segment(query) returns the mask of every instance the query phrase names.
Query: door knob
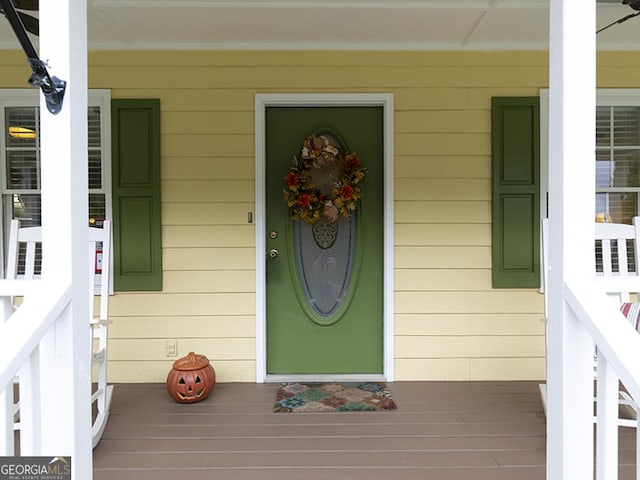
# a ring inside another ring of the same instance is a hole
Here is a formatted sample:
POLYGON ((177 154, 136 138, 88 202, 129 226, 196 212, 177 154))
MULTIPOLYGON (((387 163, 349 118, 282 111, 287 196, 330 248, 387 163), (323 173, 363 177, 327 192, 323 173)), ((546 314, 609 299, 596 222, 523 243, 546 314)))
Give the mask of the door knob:
POLYGON ((276 249, 271 249, 269 252, 270 259, 271 258, 276 258, 279 254, 278 250, 276 249))

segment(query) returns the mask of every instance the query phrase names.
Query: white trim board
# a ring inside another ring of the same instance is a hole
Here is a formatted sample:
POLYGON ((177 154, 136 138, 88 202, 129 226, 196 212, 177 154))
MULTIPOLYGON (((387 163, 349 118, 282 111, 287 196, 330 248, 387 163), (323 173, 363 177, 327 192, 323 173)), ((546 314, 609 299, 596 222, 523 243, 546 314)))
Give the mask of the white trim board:
POLYGON ((393 216, 393 135, 394 131, 393 120, 393 94, 257 94, 255 98, 255 150, 256 154, 255 173, 255 195, 256 295, 256 382, 261 383, 268 381, 286 381, 288 377, 279 376, 272 378, 266 374, 266 277, 265 262, 266 258, 265 189, 265 112, 267 107, 277 106, 383 106, 384 152, 384 242, 383 253, 384 257, 383 304, 383 380, 394 381, 394 350, 393 299, 394 287, 393 280, 394 264, 393 249, 394 245, 393 230, 394 221, 393 216))
POLYGON ((265 377, 265 382, 270 383, 292 382, 309 383, 313 383, 317 382, 321 383, 340 382, 381 382, 385 381, 384 375, 368 374, 317 374, 273 375, 270 374, 265 377))

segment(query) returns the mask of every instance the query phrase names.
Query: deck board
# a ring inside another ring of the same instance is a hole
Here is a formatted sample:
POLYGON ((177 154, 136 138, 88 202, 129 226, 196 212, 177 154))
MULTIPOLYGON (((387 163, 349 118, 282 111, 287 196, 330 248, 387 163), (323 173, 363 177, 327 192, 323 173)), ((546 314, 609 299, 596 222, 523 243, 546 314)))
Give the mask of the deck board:
MULTIPOLYGON (((120 384, 115 387, 110 419, 101 442, 94 451, 94 480, 160 480, 180 478, 190 475, 221 480, 365 479, 510 480, 543 480, 545 476, 545 420, 536 382, 395 382, 387 385, 398 407, 396 411, 339 413, 272 413, 278 384, 219 383, 208 399, 195 404, 177 404, 168 395, 163 384, 120 384)), ((623 428, 620 444, 622 464, 621 478, 634 478, 635 431, 623 428)))

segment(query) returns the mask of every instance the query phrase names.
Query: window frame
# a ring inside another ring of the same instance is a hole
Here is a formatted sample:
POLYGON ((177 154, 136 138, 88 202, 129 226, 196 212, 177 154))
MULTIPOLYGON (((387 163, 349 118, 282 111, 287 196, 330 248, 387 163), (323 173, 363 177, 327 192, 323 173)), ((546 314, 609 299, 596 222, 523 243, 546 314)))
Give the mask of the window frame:
MULTIPOLYGON (((113 220, 112 197, 112 179, 111 150, 112 146, 111 133, 111 91, 107 89, 89 89, 88 94, 88 106, 95 106, 100 107, 100 119, 101 173, 102 185, 100 189, 92 189, 91 193, 100 193, 105 195, 105 214, 107 219, 113 220)), ((7 167, 6 163, 5 118, 5 107, 40 107, 40 92, 36 89, 0 89, 0 129, 2 133, 0 137, 0 151, 3 156, 0 165, 0 198, 7 194, 16 193, 8 191, 6 185, 7 167)), ((4 277, 6 258, 5 246, 8 238, 9 218, 11 214, 10 208, 3 200, 0 210, 0 238, 4 239, 0 244, 0 273, 4 277)), ((110 278, 109 294, 113 294, 113 273, 110 278)), ((96 288, 100 289, 100 276, 96 274, 96 288)), ((111 261, 108 268, 113 272, 113 255, 111 255, 111 261)))
MULTIPOLYGON (((540 187, 540 207, 541 223, 544 218, 548 218, 549 167, 549 89, 544 88, 539 90, 540 102, 540 175, 541 180, 540 187)), ((640 107, 640 89, 614 89, 600 88, 596 90, 596 107, 640 107)), ((640 214, 640 187, 610 187, 597 190, 604 192, 611 191, 615 193, 623 191, 637 192, 637 206, 639 216, 640 214)), ((544 272, 543 258, 541 254, 541 271, 544 272)), ((544 282, 541 283, 540 291, 544 294, 544 282)), ((595 190, 594 193, 594 203, 592 207, 595 215, 595 190)), ((544 243, 541 237, 541 245, 544 243)))
MULTIPOLYGON (((543 218, 548 217, 548 207, 547 203, 548 195, 548 170, 549 160, 548 156, 549 142, 548 136, 549 122, 549 89, 540 89, 540 106, 541 110, 540 121, 541 161, 541 215, 543 218)), ((597 89, 596 94, 596 107, 640 107, 640 89, 597 89)), ((603 193, 610 192, 614 193, 623 192, 637 192, 637 211, 640 216, 640 187, 608 187, 597 189, 598 191, 603 193)))

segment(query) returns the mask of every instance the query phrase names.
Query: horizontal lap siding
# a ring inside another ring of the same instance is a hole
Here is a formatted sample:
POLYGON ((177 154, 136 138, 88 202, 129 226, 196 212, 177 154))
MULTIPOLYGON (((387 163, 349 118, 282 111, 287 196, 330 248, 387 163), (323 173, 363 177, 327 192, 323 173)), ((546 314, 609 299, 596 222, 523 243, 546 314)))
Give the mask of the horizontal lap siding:
MULTIPOLYGON (((134 97, 148 95, 160 98, 162 109, 162 192, 164 285, 161 298, 132 297, 122 305, 123 316, 120 323, 128 325, 113 332, 110 354, 112 377, 118 375, 121 381, 137 381, 128 373, 130 367, 142 367, 146 380, 163 381, 175 358, 166 358, 166 339, 177 341, 179 357, 193 351, 207 355, 216 371, 218 381, 253 381, 255 376, 255 232, 253 224, 248 224, 248 212, 254 212, 254 133, 253 92, 244 88, 220 88, 215 79, 217 75, 206 64, 210 62, 203 58, 191 70, 162 61, 145 66, 128 65, 128 55, 104 56, 115 59, 115 63, 107 66, 108 76, 117 75, 124 83, 113 91, 114 96, 134 97), (168 76, 149 93, 137 83, 138 75, 155 71, 164 64, 168 76), (176 85, 177 77, 185 80, 202 75, 206 85, 176 85), (131 303, 145 302, 142 310, 131 303)), ((118 82, 110 78, 107 82, 116 87, 118 82)))
MULTIPOLYGON (((434 70, 435 78, 425 82, 422 91, 412 90, 412 102, 403 101, 403 89, 395 91, 396 111, 395 203, 395 371, 397 380, 451 380, 540 379, 545 373, 543 298, 536 290, 516 290, 498 291, 491 289, 491 97, 498 95, 536 95, 539 88, 547 85, 547 70, 537 54, 480 54, 472 60, 466 55, 454 55, 448 61, 456 58, 474 65, 441 65, 434 70), (503 61, 514 62, 514 66, 502 65, 503 61)), ((423 69, 416 73, 422 80, 423 69)))
MULTIPOLYGON (((495 96, 537 95, 538 88, 547 86, 547 54, 540 52, 216 52, 90 52, 89 82, 91 88, 111 88, 113 98, 159 98, 161 103, 162 161, 163 292, 150 294, 122 293, 111 298, 110 382, 163 381, 174 358, 165 357, 166 339, 176 339, 180 357, 193 349, 210 357, 221 381, 255 381, 255 231, 246 214, 254 211, 254 98, 256 93, 393 93, 395 106, 395 200, 395 374, 397 380, 535 379, 544 377, 544 335, 542 296, 536 291, 495 291, 490 288, 491 248, 490 218, 491 190, 490 97, 495 96)), ((11 52, 0 54, 0 87, 23 87, 29 73, 20 55, 11 52)))

